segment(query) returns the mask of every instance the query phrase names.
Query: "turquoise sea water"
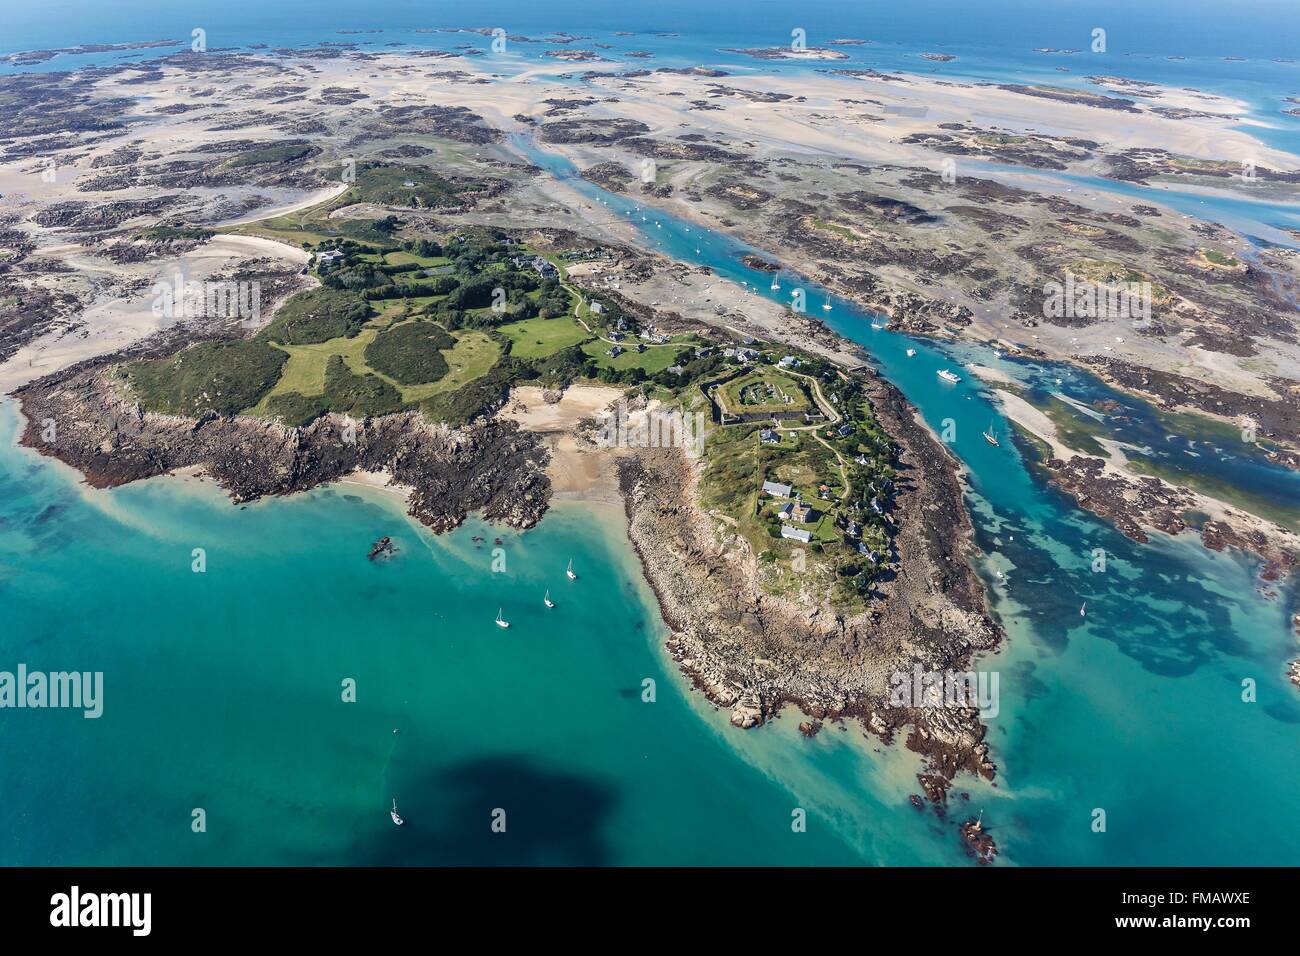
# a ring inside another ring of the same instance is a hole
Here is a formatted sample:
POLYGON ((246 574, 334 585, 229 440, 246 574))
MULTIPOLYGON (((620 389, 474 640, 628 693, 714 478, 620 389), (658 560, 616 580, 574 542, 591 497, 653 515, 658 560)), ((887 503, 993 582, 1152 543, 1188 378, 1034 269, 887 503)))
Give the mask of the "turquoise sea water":
MULTIPOLYGON (((1190 535, 1139 545, 1077 509, 1049 487, 1015 447, 992 448, 980 436, 992 419, 999 435, 1010 431, 973 373, 956 386, 939 382, 936 371, 972 360, 997 367, 1030 385, 1086 402, 1118 397, 1128 409, 1127 421, 1113 423, 1115 438, 1147 447, 1156 460, 1252 491, 1289 515, 1300 514, 1300 475, 1267 462, 1260 450, 1228 435, 1180 435, 1143 402, 1117 393, 1081 369, 1006 360, 975 344, 951 347, 874 328, 861 310, 804 282, 809 306, 836 331, 861 345, 874 364, 907 395, 938 434, 951 419, 956 437, 950 447, 970 469, 972 513, 995 608, 1010 635, 1005 649, 980 664, 1001 674, 1002 713, 990 723, 990 739, 1005 771, 999 788, 980 791, 994 825, 1014 842, 1007 856, 1022 863, 1161 864, 1293 862, 1300 858, 1300 837, 1290 823, 1300 808, 1300 768, 1279 756, 1295 749, 1300 699, 1285 678, 1283 662, 1295 656, 1297 643, 1287 621, 1298 600, 1294 583, 1263 594, 1255 562, 1233 554, 1210 555, 1190 535), (1107 834, 1093 833, 1090 824, 1096 808, 1108 812, 1107 834), (1242 702, 1243 679, 1256 682, 1257 702, 1242 702), (1093 571, 1096 549, 1106 553, 1105 571, 1093 571), (1241 814, 1242 795, 1249 794, 1252 814, 1241 814)), ((740 263, 745 252, 761 251, 577 179, 569 162, 522 138, 514 145, 536 163, 638 229, 646 245, 747 284, 752 296, 787 297, 793 280, 771 293, 767 276, 740 263)))
POLYGON ((84 491, 69 470, 11 447, 16 417, 12 403, 0 407, 0 600, 5 610, 4 669, 103 671, 104 715, 95 721, 69 711, 7 710, 1 715, 0 772, 6 797, 0 816, 0 864, 458 863, 856 863, 871 859, 877 842, 914 861, 942 861, 942 850, 924 844, 925 822, 911 821, 921 846, 911 849, 901 833, 845 839, 819 786, 800 789, 825 775, 859 799, 856 777, 886 775, 862 760, 843 731, 804 742, 789 719, 753 742, 753 762, 734 751, 736 733, 676 677, 662 649, 662 626, 624 538, 619 513, 560 505, 535 530, 522 535, 473 523, 440 539, 426 534, 383 494, 344 486, 236 509, 213 485, 177 479, 154 480, 106 493, 84 491), (391 533, 401 552, 386 564, 367 561, 369 543, 391 533), (790 831, 795 807, 809 810, 808 833, 790 831), (497 536, 506 555, 506 572, 490 571, 497 536), (396 831, 386 812, 394 798, 408 824, 396 831), (506 835, 488 828, 495 808, 506 810, 506 835), (193 809, 207 811, 207 833, 191 832, 193 809), (195 547, 206 549, 206 572, 190 569, 195 547), (341 700, 345 678, 356 680, 356 703, 341 700), (654 703, 641 700, 646 678, 657 684, 654 703), (506 631, 493 624, 499 606, 513 626, 506 631), (563 572, 570 557, 581 577, 570 583, 563 572), (557 608, 542 605, 548 587, 557 608))
MULTIPOLYGON (((790 714, 761 730, 741 734, 685 687, 662 650, 663 629, 614 512, 565 504, 524 535, 471 523, 449 536, 429 537, 378 492, 341 486, 237 509, 209 484, 164 478, 109 492, 86 492, 67 468, 13 446, 16 411, 0 404, 0 668, 104 670, 105 715, 96 722, 68 712, 0 711, 0 863, 645 863, 944 864, 963 860, 953 826, 909 807, 916 761, 834 725, 807 742, 790 714), (384 566, 365 560, 370 541, 391 533, 402 553, 384 566), (490 572, 491 541, 502 537, 508 571, 490 572), (808 833, 790 831, 793 808, 808 811, 808 833), (191 833, 193 808, 207 810, 208 833, 191 833), (190 571, 192 548, 206 548, 207 572, 190 571), (340 681, 357 680, 357 703, 340 700, 340 681), (506 810, 507 834, 491 834, 491 812, 506 810), (408 824, 397 831, 386 814, 394 798, 408 824), (657 702, 641 702, 643 679, 656 680, 657 702), (499 606, 514 626, 503 632, 492 623, 499 606), (582 578, 569 583, 562 570, 571 557, 582 578), (559 607, 541 606, 546 587, 559 607)), ((1191 537, 1135 545, 1050 490, 1012 442, 994 450, 978 436, 997 412, 972 374, 955 388, 938 384, 936 369, 977 358, 1036 386, 1089 402, 1108 393, 1083 372, 1003 361, 976 347, 946 348, 871 328, 865 315, 836 299, 826 321, 862 346, 936 429, 953 418, 992 599, 1010 640, 979 666, 1001 673, 1001 714, 990 722, 998 785, 963 781, 1012 864, 1295 863, 1300 857, 1299 699, 1282 672, 1298 647, 1286 619, 1298 603, 1294 585, 1259 594, 1252 561, 1205 552, 1191 537), (1241 701, 1245 678, 1258 682, 1258 701, 1241 701), (1107 811, 1107 832, 1091 830, 1097 808, 1107 811), (1095 548, 1107 552, 1106 571, 1091 570, 1095 548)), ((1053 19, 995 4, 975 31, 967 13, 945 21, 950 43, 934 37, 922 4, 873 19, 834 4, 810 7, 805 25, 841 37, 894 31, 891 49, 852 51, 871 65, 915 69, 915 49, 952 48, 962 69, 1011 76, 1042 68, 1031 46, 1085 46, 1075 33, 1097 13, 1143 41, 1126 64, 1200 77, 1203 89, 1233 89, 1261 105, 1284 93, 1296 66, 1272 63, 1291 7, 1259 3, 1208 40, 1179 22, 1105 3, 1053 19), (1247 65, 1218 61, 1227 53, 1256 57, 1247 65)), ((683 37, 638 36, 616 42, 690 62, 722 47, 782 43, 786 5, 749 5, 743 22, 725 5, 657 5, 646 13, 506 4, 475 11, 470 27, 496 19, 519 33, 670 29, 683 37)), ((1300 510, 1300 480, 1229 438, 1161 434, 1168 423, 1127 397, 1132 414, 1117 436, 1207 476, 1249 488, 1276 507, 1300 510)), ((196 7, 173 3, 57 20, 6 8, 8 49, 187 35, 196 7)), ((208 25, 212 46, 355 40, 380 45, 393 37, 338 37, 336 29, 380 26, 355 5, 313 4, 310 21, 279 6, 235 4, 208 25)), ((629 202, 575 181, 575 188, 642 228, 645 244, 769 291, 738 259, 745 247, 657 212, 647 226, 629 202)), ((458 22, 466 13, 393 4, 393 29, 458 22)), ((515 145, 557 176, 572 170, 522 140, 515 145)), ((453 45, 480 37, 408 35, 405 41, 453 45)), ((83 65, 96 57, 63 57, 49 68, 83 65)))

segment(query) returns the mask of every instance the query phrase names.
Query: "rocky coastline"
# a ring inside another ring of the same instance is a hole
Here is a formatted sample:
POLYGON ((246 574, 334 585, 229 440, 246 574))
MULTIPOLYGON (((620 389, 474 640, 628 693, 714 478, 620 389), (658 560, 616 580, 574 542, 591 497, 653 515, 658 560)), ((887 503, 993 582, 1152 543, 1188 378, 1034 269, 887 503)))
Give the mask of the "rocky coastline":
MULTIPOLYGON (((1052 484, 1072 497, 1080 507, 1109 521, 1125 536, 1144 544, 1149 540, 1147 530, 1152 529, 1171 535, 1177 535, 1189 529, 1189 516, 1203 512, 1209 500, 1150 475, 1130 478, 1108 469, 1104 459, 1073 455, 1067 460, 1052 458, 1043 463, 1052 484)), ((1260 580, 1271 583, 1287 579, 1298 562, 1294 536, 1243 513, 1228 508, 1222 516, 1206 517, 1195 526, 1205 547, 1216 552, 1232 548, 1253 554, 1261 560, 1260 580)))
POLYGON ((92 361, 35 381, 15 391, 27 422, 20 443, 75 467, 93 488, 109 488, 187 468, 197 468, 217 482, 236 503, 308 490, 358 471, 385 472, 395 484, 409 489, 409 513, 436 533, 456 528, 471 513, 521 529, 535 525, 547 509, 552 489, 545 470, 550 454, 541 438, 503 420, 480 421, 458 428, 429 424, 414 411, 359 421, 329 414, 300 429, 246 416, 206 415, 196 420, 148 412, 122 394, 107 365, 92 361))
POLYGON ((954 464, 894 387, 876 377, 868 379, 873 410, 900 448, 898 574, 882 584, 867 612, 850 618, 767 595, 755 584, 754 555, 721 546, 715 533, 718 522, 695 505, 696 469, 678 449, 652 449, 618 460, 618 471, 631 540, 671 633, 666 646, 684 674, 715 706, 729 709, 732 725, 750 729, 776 717, 788 703, 816 721, 856 718, 868 732, 886 742, 905 733, 905 745, 925 759, 918 784, 940 810, 952 780, 963 771, 992 780, 997 772, 984 739, 986 730, 975 708, 898 706, 891 703, 891 685, 899 673, 910 674, 916 665, 929 672, 969 672, 975 654, 996 649, 1003 633, 987 614, 983 586, 965 559, 975 545, 954 464))

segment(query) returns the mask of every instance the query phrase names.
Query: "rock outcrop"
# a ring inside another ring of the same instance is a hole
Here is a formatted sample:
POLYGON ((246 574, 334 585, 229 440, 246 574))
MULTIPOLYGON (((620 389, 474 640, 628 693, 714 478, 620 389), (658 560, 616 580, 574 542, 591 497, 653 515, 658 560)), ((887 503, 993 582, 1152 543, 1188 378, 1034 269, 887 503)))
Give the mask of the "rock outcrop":
POLYGON ((360 470, 388 472, 396 484, 410 487, 409 513, 438 533, 456 527, 471 511, 518 528, 531 527, 544 515, 550 499, 550 481, 544 471, 550 456, 542 440, 507 421, 480 422, 456 429, 427 423, 416 411, 357 421, 329 414, 300 429, 246 416, 183 418, 148 412, 121 395, 110 369, 95 366, 62 372, 34 382, 16 392, 27 420, 22 443, 77 468, 92 487, 107 488, 185 468, 200 467, 238 502, 302 491, 360 470))

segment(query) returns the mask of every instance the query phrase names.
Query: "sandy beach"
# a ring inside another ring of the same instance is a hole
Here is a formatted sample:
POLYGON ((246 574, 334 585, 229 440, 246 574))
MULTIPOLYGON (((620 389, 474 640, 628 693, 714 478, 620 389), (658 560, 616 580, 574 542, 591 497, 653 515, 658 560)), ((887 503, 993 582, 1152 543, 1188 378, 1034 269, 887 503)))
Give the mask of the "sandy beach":
POLYGON ((551 462, 547 469, 556 501, 581 501, 615 503, 620 501, 613 463, 614 451, 595 447, 577 436, 576 429, 580 422, 597 418, 611 405, 623 399, 622 389, 576 384, 565 390, 558 402, 545 402, 543 389, 533 386, 514 387, 498 417, 517 422, 520 427, 544 436, 551 453, 551 462))

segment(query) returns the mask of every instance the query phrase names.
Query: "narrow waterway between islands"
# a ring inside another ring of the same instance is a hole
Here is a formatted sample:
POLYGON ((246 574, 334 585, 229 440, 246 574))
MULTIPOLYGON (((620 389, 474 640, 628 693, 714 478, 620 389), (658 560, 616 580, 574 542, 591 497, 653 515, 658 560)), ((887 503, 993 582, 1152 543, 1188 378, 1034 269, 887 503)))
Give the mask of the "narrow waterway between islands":
POLYGON ((1002 773, 996 788, 975 788, 993 826, 1003 831, 1010 859, 1023 863, 1240 863, 1295 860, 1300 838, 1289 822, 1300 808, 1300 768, 1284 757, 1300 740, 1300 696, 1285 678, 1285 664, 1300 653, 1289 619, 1298 599, 1295 585, 1260 587, 1257 561, 1236 553, 1209 553, 1193 534, 1134 543, 1047 485, 1030 448, 1015 440, 993 448, 980 434, 991 425, 1002 436, 1014 433, 984 384, 961 366, 990 365, 1035 391, 1087 404, 1106 398, 1125 405, 1125 415, 1107 424, 1111 436, 1167 467, 1244 492, 1283 515, 1300 516, 1300 475, 1267 461, 1264 451, 1227 428, 1169 416, 1067 364, 1018 361, 976 344, 947 344, 888 331, 860 308, 788 273, 774 292, 769 275, 742 264, 745 253, 772 254, 584 181, 568 160, 519 137, 513 142, 535 163, 633 226, 647 247, 737 282, 751 294, 788 302, 792 284, 804 288, 809 310, 836 332, 862 346, 880 372, 906 395, 937 434, 953 422, 951 449, 969 470, 968 499, 994 610, 1008 631, 1008 644, 978 666, 1000 671, 1002 708, 989 733, 1002 773), (961 373, 963 381, 949 385, 936 376, 945 367, 961 373), (1106 833, 1092 829, 1097 809, 1106 813, 1106 833), (1245 680, 1255 682, 1255 702, 1242 700, 1245 680))

